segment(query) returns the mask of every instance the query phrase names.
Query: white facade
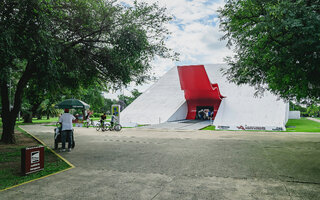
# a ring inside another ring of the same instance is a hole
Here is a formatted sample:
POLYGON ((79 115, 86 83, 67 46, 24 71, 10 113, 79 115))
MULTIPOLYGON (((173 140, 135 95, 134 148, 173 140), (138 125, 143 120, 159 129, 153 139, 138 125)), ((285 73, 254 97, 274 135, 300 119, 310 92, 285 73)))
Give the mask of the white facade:
POLYGON ((187 116, 185 111, 179 107, 184 107, 185 102, 184 93, 181 89, 178 74, 177 69, 178 68, 174 67, 169 71, 162 77, 153 85, 142 94, 133 102, 126 108, 121 112, 121 123, 124 127, 127 124, 137 123, 138 124, 156 124, 168 121, 171 117, 171 121, 176 120, 183 119, 187 116))
POLYGON ((300 111, 289 111, 289 119, 300 119, 300 115, 301 115, 300 111))
MULTIPOLYGON (((265 92, 263 97, 254 97, 255 89, 247 85, 239 86, 228 82, 222 74, 221 69, 227 69, 227 64, 214 64, 212 65, 204 65, 211 83, 217 83, 219 87, 221 94, 226 97, 222 101, 213 124, 217 129, 238 130, 244 129, 247 130, 285 130, 285 125, 288 119, 289 105, 269 92, 265 92)), ((130 123, 145 124, 156 124, 168 121, 173 121, 185 119, 187 114, 187 104, 180 86, 179 77, 176 66, 169 71, 144 93, 140 96, 121 113, 122 119, 122 124, 130 123)))

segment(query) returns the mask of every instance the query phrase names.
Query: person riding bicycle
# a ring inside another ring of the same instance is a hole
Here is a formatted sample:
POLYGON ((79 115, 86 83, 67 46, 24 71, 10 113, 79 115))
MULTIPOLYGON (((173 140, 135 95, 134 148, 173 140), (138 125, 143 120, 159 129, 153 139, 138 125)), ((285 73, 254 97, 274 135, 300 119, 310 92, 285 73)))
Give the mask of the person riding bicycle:
POLYGON ((115 114, 113 112, 111 119, 110 124, 111 122, 111 126, 112 128, 117 119, 116 118, 115 114))
POLYGON ((104 127, 104 122, 106 119, 106 114, 105 112, 102 116, 101 114, 100 120, 100 124, 104 127))
POLYGON ((92 119, 90 119, 90 114, 92 113, 88 113, 85 118, 86 121, 84 123, 87 128, 89 128, 90 124, 92 124, 92 119))

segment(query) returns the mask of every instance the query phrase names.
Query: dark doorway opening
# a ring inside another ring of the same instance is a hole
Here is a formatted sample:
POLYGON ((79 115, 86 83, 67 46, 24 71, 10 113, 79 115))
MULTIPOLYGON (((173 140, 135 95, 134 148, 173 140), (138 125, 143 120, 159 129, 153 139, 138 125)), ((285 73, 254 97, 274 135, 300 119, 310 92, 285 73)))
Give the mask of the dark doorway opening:
POLYGON ((208 120, 212 119, 212 118, 214 114, 214 107, 212 106, 197 106, 196 109, 196 115, 195 119, 198 120, 208 120))

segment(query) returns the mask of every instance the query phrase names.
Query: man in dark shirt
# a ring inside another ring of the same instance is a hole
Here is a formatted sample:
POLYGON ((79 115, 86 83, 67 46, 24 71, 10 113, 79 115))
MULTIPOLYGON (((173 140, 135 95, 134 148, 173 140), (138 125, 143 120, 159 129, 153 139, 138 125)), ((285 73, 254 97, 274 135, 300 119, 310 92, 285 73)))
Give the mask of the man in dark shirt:
POLYGON ((101 114, 100 121, 101 124, 104 128, 104 122, 106 119, 106 114, 105 112, 102 116, 101 114))

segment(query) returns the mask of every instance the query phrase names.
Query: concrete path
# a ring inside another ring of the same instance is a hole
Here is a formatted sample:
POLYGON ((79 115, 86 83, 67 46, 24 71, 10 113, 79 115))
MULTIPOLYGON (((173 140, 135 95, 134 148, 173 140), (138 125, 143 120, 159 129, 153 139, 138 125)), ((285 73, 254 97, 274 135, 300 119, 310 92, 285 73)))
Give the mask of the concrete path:
POLYGON ((212 125, 212 121, 208 120, 180 120, 182 121, 166 122, 158 124, 151 125, 140 127, 138 128, 141 129, 150 129, 169 130, 199 130, 204 128, 210 125, 212 125))
MULTIPOLYGON (((0 200, 23 199, 69 199, 119 199, 123 200, 132 199, 137 200, 218 199, 286 199, 290 200, 303 199, 320 199, 320 133, 261 133, 198 131, 146 130, 131 128, 125 129, 120 132, 97 132, 92 128, 75 128, 76 147, 71 153, 60 153, 76 167, 73 169, 42 179, 4 191, 0 193, 0 200)), ((45 142, 51 147, 53 146, 53 127, 35 125, 22 127, 45 142)))
POLYGON ((320 120, 315 118, 307 117, 307 119, 318 122, 320 123, 320 120))

